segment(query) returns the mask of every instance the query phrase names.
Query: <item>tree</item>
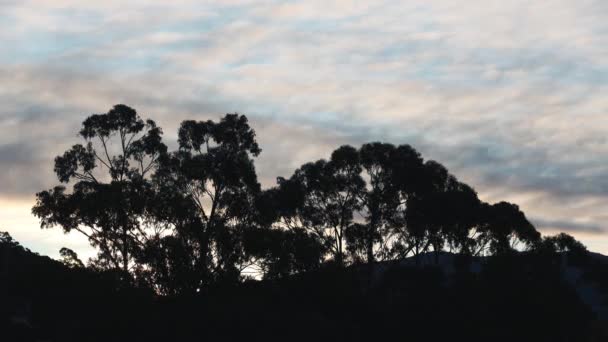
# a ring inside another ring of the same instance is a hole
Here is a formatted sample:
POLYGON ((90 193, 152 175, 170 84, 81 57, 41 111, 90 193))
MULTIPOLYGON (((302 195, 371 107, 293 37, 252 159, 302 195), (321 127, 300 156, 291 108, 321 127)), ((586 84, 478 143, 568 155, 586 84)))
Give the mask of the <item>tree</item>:
POLYGON ((64 247, 60 249, 61 262, 65 265, 70 268, 82 268, 85 266, 82 262, 78 257, 77 253, 72 250, 64 247))
MULTIPOLYGON (((303 164, 289 179, 278 178, 276 187, 261 191, 253 161, 261 152, 247 118, 238 114, 227 114, 218 121, 183 121, 178 132, 178 150, 169 153, 162 141, 162 130, 151 120, 142 120, 133 108, 117 104, 108 113, 92 115, 83 122, 80 137, 84 140, 56 158, 54 171, 62 184, 37 194, 37 201, 32 211, 40 220, 42 228, 60 226, 66 233, 74 230, 85 235, 99 253, 88 266, 119 271, 112 274, 130 274, 130 279, 154 289, 158 294, 175 295, 198 292, 222 283, 242 281, 255 266, 261 276, 272 279, 317 269, 325 262, 334 262, 340 266, 367 261, 371 269, 375 261, 406 257, 434 251, 436 256, 446 248, 464 255, 509 254, 517 250, 544 247, 560 251, 584 250, 576 241, 565 235, 544 240, 515 204, 504 202, 489 205, 481 202, 471 187, 459 181, 440 163, 423 159, 413 147, 375 142, 362 145, 359 149, 346 145, 333 150, 330 158, 303 164)), ((74 251, 65 248, 59 252, 68 267, 83 267, 74 251)), ((0 236, 0 242, 10 243, 10 236, 0 236)))
POLYGON ((368 260, 369 255, 368 253, 370 240, 372 244, 384 241, 382 236, 378 230, 371 230, 368 224, 362 223, 354 223, 349 226, 345 232, 345 236, 347 244, 347 250, 354 263, 362 263, 368 260))
POLYGON ((487 233, 483 228, 480 221, 480 211, 483 203, 478 199, 476 191, 466 184, 457 182, 453 188, 445 192, 440 205, 444 208, 444 231, 446 242, 452 251, 469 256, 478 255, 482 250, 487 241, 487 233))
POLYGON ((519 248, 529 249, 533 247, 540 242, 541 235, 527 219, 524 214, 517 205, 503 201, 492 205, 485 204, 482 209, 483 221, 485 223, 489 241, 489 247, 492 254, 507 254, 512 252, 519 248))
POLYGON ((236 281, 247 266, 247 259, 243 247, 243 234, 246 229, 253 229, 255 222, 255 199, 260 190, 252 158, 258 156, 261 151, 255 139, 255 134, 244 115, 228 114, 218 122, 208 121, 183 121, 179 130, 179 150, 165 156, 153 178, 158 195, 153 212, 156 221, 174 229, 174 236, 171 240, 159 241, 155 246, 165 246, 160 253, 147 253, 149 265, 164 265, 172 270, 168 274, 182 274, 178 268, 186 265, 171 262, 171 256, 179 252, 185 263, 196 277, 192 287, 198 290, 220 281, 236 281), (162 259, 151 262, 149 257, 155 255, 162 259))
POLYGON ((66 184, 72 184, 71 191, 67 191, 66 186, 60 185, 50 190, 36 193, 37 201, 31 212, 41 220, 41 228, 60 226, 66 233, 75 230, 86 236, 93 247, 97 247, 99 253, 94 263, 99 267, 121 270, 126 273, 130 271, 134 261, 132 257, 138 249, 142 248, 150 234, 143 223, 147 198, 150 194, 149 176, 156 166, 160 157, 166 153, 166 146, 161 142, 162 130, 151 120, 142 120, 135 110, 125 105, 116 105, 108 113, 91 115, 83 123, 79 134, 85 144, 77 144, 60 156, 56 157, 54 170, 60 182, 66 184))
POLYGON ((12 237, 8 232, 0 231, 0 244, 13 247, 19 247, 20 245, 17 241, 12 238, 12 237))
POLYGON ((164 295, 178 295, 188 293, 194 293, 198 290, 200 285, 193 252, 193 247, 183 235, 174 232, 163 236, 154 236, 147 241, 146 245, 137 256, 138 262, 143 266, 138 269, 141 279, 145 279, 148 286, 156 291, 156 293, 164 295))
MULTIPOLYGON (((418 152, 408 145, 402 145, 397 148, 393 161, 392 182, 397 197, 395 205, 388 213, 390 237, 393 241, 388 251, 390 257, 404 258, 411 253, 417 255, 425 251, 431 243, 430 233, 439 228, 438 215, 438 210, 444 210, 434 202, 439 199, 439 195, 449 178, 446 170, 439 164, 433 161, 429 161, 425 163, 418 152)), ((435 246, 439 245, 439 239, 435 239, 435 246)))
POLYGON ((419 153, 409 145, 401 145, 397 146, 375 142, 362 145, 359 151, 364 179, 368 180, 366 190, 361 198, 362 206, 361 214, 365 223, 352 226, 352 232, 351 237, 358 236, 366 241, 364 243, 351 241, 351 245, 365 246, 365 251, 367 262, 373 262, 376 257, 384 259, 401 258, 406 256, 413 250, 419 251, 417 236, 408 213, 412 205, 416 206, 415 202, 428 188, 428 180, 425 176, 423 160, 419 153))
POLYGON ((303 205, 305 194, 301 183, 290 179, 277 178, 279 185, 261 192, 255 201, 256 211, 256 223, 257 229, 248 229, 244 235, 244 247, 250 263, 259 275, 271 279, 284 277, 290 274, 318 269, 323 261, 328 251, 326 246, 314 232, 293 224, 299 210, 303 205))
POLYGON ((561 253, 569 254, 574 256, 578 256, 585 255, 587 251, 586 247, 580 242, 570 235, 565 233, 560 233, 553 236, 547 236, 542 238, 542 239, 535 248, 537 252, 538 251, 550 254, 563 254, 561 253))
MULTIPOLYGON (((391 146, 390 158, 384 164, 386 176, 384 180, 385 194, 385 198, 383 201, 387 202, 384 208, 382 216, 385 223, 384 229, 380 232, 376 232, 376 238, 381 239, 380 256, 384 259, 402 258, 406 256, 411 248, 411 244, 407 241, 408 235, 408 225, 406 222, 406 215, 407 209, 421 183, 420 177, 421 173, 422 159, 419 153, 409 145, 401 145, 394 148, 391 146)), ((373 190, 373 186, 367 188, 373 190)), ((374 178, 369 176, 370 181, 374 178)))
POLYGON ((345 231, 353 222, 355 213, 360 209, 360 197, 365 188, 365 183, 361 176, 361 168, 359 162, 357 150, 350 146, 342 146, 333 152, 329 161, 319 160, 313 163, 308 163, 299 168, 289 180, 279 179, 278 195, 285 199, 277 201, 281 214, 279 218, 281 227, 289 229, 304 229, 317 237, 331 254, 331 258, 340 265, 345 265, 345 231))
POLYGON ((274 279, 283 278, 289 275, 302 272, 306 272, 318 269, 324 255, 325 250, 323 246, 316 237, 300 227, 288 230, 274 228, 276 229, 254 229, 246 231, 244 243, 247 255, 255 259, 258 270, 267 279, 274 279))
POLYGON ((389 218, 393 215, 393 211, 399 206, 399 199, 397 190, 394 181, 395 179, 393 166, 396 149, 394 145, 376 142, 363 145, 359 150, 359 156, 364 176, 368 181, 365 192, 361 196, 362 209, 361 213, 365 221, 364 225, 353 226, 354 229, 365 230, 358 235, 365 240, 361 245, 365 245, 365 253, 367 262, 372 265, 375 260, 376 254, 376 245, 381 242, 381 238, 389 232, 389 218))

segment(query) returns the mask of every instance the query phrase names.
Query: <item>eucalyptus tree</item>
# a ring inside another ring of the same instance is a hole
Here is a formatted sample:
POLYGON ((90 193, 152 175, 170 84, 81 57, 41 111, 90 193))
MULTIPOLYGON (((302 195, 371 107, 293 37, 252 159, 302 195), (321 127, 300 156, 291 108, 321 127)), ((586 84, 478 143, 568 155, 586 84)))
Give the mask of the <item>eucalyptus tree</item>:
POLYGON ((356 171, 358 179, 362 182, 358 187, 354 218, 345 231, 348 252, 353 261, 373 263, 376 258, 386 259, 392 257, 400 242, 398 228, 405 228, 405 225, 397 227, 399 212, 405 208, 412 186, 415 182, 414 171, 420 160, 419 154, 408 145, 395 146, 391 144, 372 142, 364 145, 356 151, 352 151, 353 156, 356 153, 359 166, 356 171))
POLYGON ((540 257, 551 265, 559 267, 563 267, 566 263, 575 265, 585 260, 589 254, 585 246, 570 235, 565 233, 560 233, 556 235, 543 237, 536 245, 533 250, 533 253, 540 257))
POLYGON ((266 279, 273 279, 282 278, 297 273, 312 271, 318 269, 322 262, 326 249, 314 235, 302 228, 287 229, 275 228, 250 229, 245 232, 244 237, 244 246, 246 253, 254 262, 256 267, 253 269, 255 277, 261 275, 266 279))
POLYGON ((165 154, 167 149, 162 140, 162 130, 151 120, 142 120, 135 110, 125 105, 115 105, 108 113, 91 115, 83 123, 79 135, 83 143, 74 145, 62 155, 56 157, 54 171, 62 184, 36 194, 37 201, 31 212, 40 219, 42 228, 58 226, 66 232, 76 231, 87 237, 91 245, 98 249, 98 254, 93 263, 100 268, 121 270, 125 273, 134 270, 135 262, 133 256, 144 246, 149 236, 154 233, 145 225, 146 203, 151 191, 149 176, 155 169, 160 158, 165 154))
POLYGON ((352 227, 354 231, 367 231, 358 234, 365 239, 365 251, 367 262, 372 263, 376 258, 387 259, 398 257, 404 257, 415 248, 415 244, 418 240, 416 233, 409 221, 408 209, 428 188, 429 178, 425 173, 423 160, 418 151, 406 144, 397 146, 390 144, 375 142, 362 145, 359 151, 363 174, 363 178, 367 180, 366 190, 362 197, 362 207, 361 214, 364 220, 361 224, 352 227))
POLYGON ((14 240, 10 234, 10 233, 4 231, 0 231, 0 244, 6 245, 10 247, 19 247, 20 245, 18 241, 14 240))
POLYGON ((345 233, 348 227, 354 223, 354 217, 361 207, 361 195, 365 190, 365 183, 361 175, 361 169, 357 150, 350 146, 342 146, 333 152, 329 161, 323 160, 305 164, 294 172, 293 176, 288 179, 279 179, 278 195, 283 199, 279 201, 279 209, 278 226, 287 229, 303 229, 312 234, 324 245, 333 260, 342 266, 345 262, 345 233))
POLYGON ((385 197, 390 200, 384 212, 385 219, 387 226, 383 235, 380 251, 384 258, 401 258, 407 256, 414 248, 415 232, 411 230, 412 226, 409 222, 408 208, 412 205, 416 205, 416 201, 428 188, 423 161, 419 152, 409 145, 399 145, 392 151, 389 164, 384 167, 388 169, 388 179, 387 183, 390 188, 385 197))
POLYGON ((361 214, 365 222, 352 227, 361 231, 358 235, 364 240, 362 244, 364 247, 366 261, 371 264, 375 261, 377 249, 377 245, 382 241, 382 237, 389 232, 388 218, 392 216, 393 211, 398 205, 399 200, 394 182, 393 170, 391 166, 394 161, 395 153, 395 145, 377 142, 365 144, 359 149, 359 156, 364 178, 367 182, 365 192, 360 195, 362 206, 361 214))
POLYGON ((587 251, 586 247, 572 236, 566 233, 560 233, 553 236, 548 236, 543 238, 541 244, 546 247, 549 247, 550 250, 556 253, 567 253, 582 254, 587 251))
POLYGON ((444 236, 447 247, 454 252, 470 256, 479 254, 487 243, 489 236, 482 223, 480 215, 482 204, 473 188, 466 184, 461 182, 456 182, 453 187, 444 193, 438 205, 442 207, 444 218, 443 222, 444 226, 444 236))
POLYGON ((82 268, 84 267, 84 263, 79 259, 77 253, 72 250, 64 247, 60 249, 61 262, 66 266, 70 268, 82 268))
POLYGON ((245 116, 236 114, 227 114, 219 122, 190 120, 182 122, 178 135, 179 150, 163 157, 154 176, 155 185, 161 195, 155 209, 155 218, 175 230, 175 237, 163 244, 168 248, 162 253, 153 252, 147 256, 155 263, 167 267, 164 273, 194 274, 196 279, 190 283, 196 291, 219 281, 237 281, 241 276, 241 272, 248 266, 243 244, 243 233, 255 225, 255 200, 260 191, 253 160, 261 151, 256 141, 254 132, 245 116), (184 262, 170 263, 171 256, 179 252, 184 262), (155 256, 162 259, 153 261, 155 256))
POLYGON ((460 184, 453 175, 451 175, 445 167, 436 161, 430 160, 425 162, 420 170, 419 181, 415 192, 408 203, 405 214, 405 223, 407 227, 405 239, 408 243, 408 248, 404 251, 411 252, 416 256, 429 251, 431 247, 437 253, 443 249, 449 232, 454 224, 453 220, 454 202, 450 201, 450 194, 454 192, 460 184))
POLYGON ((541 240, 541 235, 528 220, 524 214, 517 205, 507 202, 502 201, 491 205, 486 203, 482 209, 482 219, 485 226, 488 242, 484 247, 484 252, 495 254, 507 254, 517 250, 527 250, 536 246, 541 240))
POLYGON ((421 186, 406 208, 406 217, 407 231, 410 248, 414 255, 427 252, 431 246, 434 252, 442 251, 446 246, 459 253, 469 255, 499 254, 514 250, 531 248, 539 241, 540 235, 515 204, 504 202, 490 205, 480 201, 474 189, 459 181, 440 164, 434 161, 427 161, 424 165, 421 186))

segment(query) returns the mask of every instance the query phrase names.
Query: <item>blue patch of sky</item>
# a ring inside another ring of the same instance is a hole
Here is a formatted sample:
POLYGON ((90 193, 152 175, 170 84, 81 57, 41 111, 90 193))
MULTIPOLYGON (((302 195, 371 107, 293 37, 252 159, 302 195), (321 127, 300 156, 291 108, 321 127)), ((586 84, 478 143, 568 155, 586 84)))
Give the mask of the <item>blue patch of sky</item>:
MULTIPOLYGON (((51 14, 66 22, 79 23, 86 23, 82 32, 65 30, 56 32, 39 30, 29 30, 11 40, 3 43, 4 53, 0 55, 0 63, 7 64, 30 64, 43 63, 51 61, 61 63, 61 57, 73 53, 94 55, 94 49, 111 49, 114 42, 119 42, 125 39, 137 38, 141 33, 136 27, 131 32, 124 28, 104 28, 102 20, 95 12, 65 9, 67 10, 56 11, 51 14)), ((143 47, 138 51, 128 51, 115 57, 105 58, 84 57, 80 60, 83 64, 75 67, 89 68, 93 65, 101 70, 118 68, 121 70, 155 68, 162 64, 159 57, 168 55, 174 52, 182 51, 209 44, 203 38, 180 40, 150 47, 143 47)), ((185 34, 194 33, 202 33, 212 31, 239 17, 239 11, 235 10, 216 16, 204 16, 199 19, 176 22, 156 27, 154 31, 185 34)), ((0 17, 1 22, 15 23, 15 18, 6 17, 0 17)), ((68 57, 69 64, 74 62, 68 57)))
POLYGON ((30 63, 43 62, 74 48, 82 47, 87 44, 88 40, 84 38, 68 34, 54 33, 33 32, 21 37, 17 38, 3 47, 4 52, 0 57, 0 62, 10 64, 30 63))
POLYGON ((534 81, 568 84, 606 84, 608 80, 608 69, 585 62, 579 57, 572 54, 561 53, 560 48, 497 49, 485 48, 479 49, 455 51, 441 41, 427 42, 414 41, 406 41, 386 47, 377 54, 378 59, 388 61, 396 61, 413 57, 426 51, 437 52, 433 58, 418 61, 412 66, 399 75, 409 79, 430 81, 438 84, 466 86, 492 86, 504 81, 501 77, 483 77, 483 71, 494 69, 499 73, 514 71, 524 71, 527 80, 534 81), (462 61, 455 65, 454 60, 450 55, 450 51, 460 55, 462 61))
POLYGON ((269 54, 261 53, 259 54, 254 54, 250 56, 246 56, 232 63, 227 63, 225 68, 236 68, 249 65, 258 65, 271 64, 273 61, 273 57, 268 55, 269 54))
POLYGON ((243 18, 247 18, 247 10, 238 8, 220 8, 212 15, 203 15, 199 18, 190 20, 176 21, 159 26, 158 29, 162 31, 185 33, 193 33, 210 32, 237 20, 242 20, 243 18))
POLYGON ((308 19, 292 20, 288 20, 278 21, 281 23, 286 24, 296 29, 303 30, 303 32, 330 34, 335 30, 339 28, 343 23, 348 23, 350 19, 346 18, 336 18, 338 19, 326 20, 308 19))
MULTIPOLYGON (((19 35, 15 35, 8 41, 3 44, 3 54, 0 55, 0 62, 12 64, 42 62, 75 48, 83 48, 94 44, 92 37, 84 32, 71 32, 60 27, 58 30, 54 31, 39 29, 29 29, 19 35)), ((82 10, 68 9, 54 10, 47 15, 51 17, 57 22, 65 22, 68 28, 71 23, 87 23, 82 27, 93 27, 101 22, 99 17, 95 15, 95 12, 82 10)), ((18 24, 17 19, 12 16, 0 16, 0 21, 5 23, 6 27, 14 26, 18 24)))

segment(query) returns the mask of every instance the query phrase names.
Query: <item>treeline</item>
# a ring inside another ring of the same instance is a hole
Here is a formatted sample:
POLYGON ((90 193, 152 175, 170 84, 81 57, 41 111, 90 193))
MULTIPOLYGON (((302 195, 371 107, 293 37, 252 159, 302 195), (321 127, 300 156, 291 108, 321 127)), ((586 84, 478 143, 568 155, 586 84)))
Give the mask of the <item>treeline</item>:
MULTIPOLYGON (((79 134, 83 141, 56 158, 54 170, 63 185, 38 193, 33 212, 40 219, 42 228, 59 226, 66 232, 76 231, 85 235, 99 253, 87 263, 89 268, 114 271, 133 284, 149 287, 164 295, 195 293, 216 285, 235 283, 251 277, 274 279, 318 269, 327 263, 338 267, 418 256, 424 253, 448 251, 464 256, 508 255, 523 251, 550 253, 585 250, 584 246, 566 234, 543 238, 515 204, 504 202, 491 204, 481 201, 472 187, 460 181, 438 162, 424 159, 412 146, 372 142, 359 147, 341 146, 328 158, 304 164, 289 178, 278 178, 275 188, 261 189, 253 161, 261 152, 255 133, 244 115, 228 114, 218 121, 183 121, 178 133, 179 149, 170 152, 162 139, 162 130, 154 121, 141 119, 133 108, 117 104, 108 113, 88 116, 79 134)), ((61 253, 66 264, 77 268, 83 265, 74 252, 64 248, 61 253)))
MULTIPOLYGON (((481 272, 444 273, 439 267, 419 267, 394 263, 382 264, 383 273, 375 275, 373 286, 367 286, 366 266, 341 268, 334 263, 320 267, 317 271, 303 273, 281 279, 250 281, 212 287, 197 295, 157 296, 148 288, 125 286, 120 273, 109 270, 100 271, 69 262, 67 266, 55 260, 35 254, 22 247, 7 234, 0 233, 0 340, 7 341, 246 341, 369 341, 399 339, 434 341, 458 340, 477 341, 606 341, 604 334, 592 340, 594 326, 605 327, 604 321, 594 321, 594 314, 562 277, 559 266, 530 253, 519 253, 503 257, 475 257, 474 263, 485 261, 481 272)), ((605 274, 605 262, 589 271, 590 259, 579 270, 596 279, 605 274)), ((63 256, 69 261, 74 257, 64 252, 63 256)))

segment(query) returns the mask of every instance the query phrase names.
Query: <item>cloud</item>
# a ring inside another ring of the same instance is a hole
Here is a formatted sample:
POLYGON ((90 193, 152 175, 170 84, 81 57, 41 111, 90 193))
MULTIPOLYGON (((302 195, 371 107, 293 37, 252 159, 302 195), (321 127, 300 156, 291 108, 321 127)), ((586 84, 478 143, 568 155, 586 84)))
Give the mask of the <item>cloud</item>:
POLYGON ((530 219, 535 225, 537 229, 544 230, 564 231, 573 232, 582 232, 599 233, 603 232, 603 227, 595 224, 589 223, 583 223, 568 221, 555 221, 539 219, 530 219))
POLYGON ((436 0, 424 1, 362 3, 354 1, 225 1, 220 5, 192 0, 129 2, 110 0, 98 2, 28 0, 1 2, 0 20, 9 24, 0 34, 3 51, 0 62, 0 94, 0 126, 0 198, 32 198, 33 192, 53 186, 52 158, 76 142, 79 123, 89 114, 107 111, 115 103, 128 103, 146 117, 154 118, 165 130, 167 141, 174 145, 177 128, 181 119, 216 119, 226 112, 246 113, 257 132, 263 152, 256 165, 264 186, 272 185, 276 176, 288 176, 305 161, 328 157, 332 149, 342 144, 356 145, 376 140, 410 144, 420 150, 425 158, 439 160, 460 178, 474 186, 486 201, 510 200, 517 203, 541 225, 574 232, 603 233, 603 210, 608 204, 608 141, 605 136, 608 127, 606 90, 608 86, 607 4, 599 0, 535 2, 469 0, 455 3, 436 0))

